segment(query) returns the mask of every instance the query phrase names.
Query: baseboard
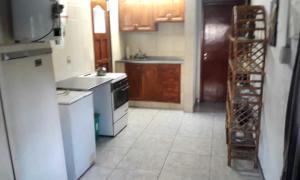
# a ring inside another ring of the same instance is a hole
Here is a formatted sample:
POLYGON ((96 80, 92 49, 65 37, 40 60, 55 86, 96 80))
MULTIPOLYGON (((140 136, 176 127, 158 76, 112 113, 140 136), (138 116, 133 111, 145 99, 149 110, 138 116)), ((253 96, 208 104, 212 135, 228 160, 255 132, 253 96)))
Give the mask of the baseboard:
POLYGON ((148 108, 165 109, 178 110, 182 110, 182 106, 181 104, 169 103, 154 102, 142 101, 129 101, 129 106, 132 107, 148 108))

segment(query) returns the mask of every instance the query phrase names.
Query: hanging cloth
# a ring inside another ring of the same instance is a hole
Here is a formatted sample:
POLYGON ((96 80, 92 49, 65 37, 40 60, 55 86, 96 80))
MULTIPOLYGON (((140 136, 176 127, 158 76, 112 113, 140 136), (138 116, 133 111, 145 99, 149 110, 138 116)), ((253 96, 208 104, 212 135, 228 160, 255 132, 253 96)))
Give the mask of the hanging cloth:
POLYGON ((284 167, 282 175, 282 180, 300 180, 300 43, 298 43, 298 48, 297 57, 294 68, 289 97, 287 109, 285 129, 284 155, 284 167))

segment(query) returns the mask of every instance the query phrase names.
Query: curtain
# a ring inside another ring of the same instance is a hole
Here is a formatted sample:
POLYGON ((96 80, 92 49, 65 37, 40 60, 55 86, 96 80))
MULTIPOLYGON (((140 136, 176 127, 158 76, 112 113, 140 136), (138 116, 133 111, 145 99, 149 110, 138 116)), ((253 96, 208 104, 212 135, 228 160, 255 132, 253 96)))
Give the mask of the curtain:
POLYGON ((297 57, 294 68, 289 97, 286 117, 285 132, 284 158, 284 167, 282 176, 282 180, 300 180, 300 43, 298 43, 298 48, 297 57))

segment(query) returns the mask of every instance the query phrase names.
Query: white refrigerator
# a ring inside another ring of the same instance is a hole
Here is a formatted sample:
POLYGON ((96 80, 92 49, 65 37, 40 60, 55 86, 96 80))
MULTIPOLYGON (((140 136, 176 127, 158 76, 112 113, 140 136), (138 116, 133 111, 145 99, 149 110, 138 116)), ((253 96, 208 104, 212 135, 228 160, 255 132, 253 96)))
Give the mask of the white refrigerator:
POLYGON ((33 44, 23 44, 7 46, 0 46, 0 90, 1 94, 0 129, 0 151, 1 155, 0 162, 0 179, 37 180, 66 180, 67 176, 59 115, 54 76, 50 45, 47 43, 37 43, 33 44))

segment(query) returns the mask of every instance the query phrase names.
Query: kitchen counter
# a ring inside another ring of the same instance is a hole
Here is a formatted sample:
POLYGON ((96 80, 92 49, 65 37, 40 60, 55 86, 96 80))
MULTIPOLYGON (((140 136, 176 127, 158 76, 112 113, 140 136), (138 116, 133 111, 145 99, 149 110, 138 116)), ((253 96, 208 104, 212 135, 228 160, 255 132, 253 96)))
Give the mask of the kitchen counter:
POLYGON ((79 77, 75 77, 71 78, 57 82, 56 85, 58 89, 62 89, 75 90, 83 91, 92 90, 92 89, 107 83, 109 83, 113 80, 110 78, 97 78, 79 77))
POLYGON ((145 59, 135 59, 121 60, 115 61, 118 63, 126 63, 143 64, 182 64, 184 63, 183 59, 176 57, 156 57, 152 56, 154 57, 148 57, 145 59))

